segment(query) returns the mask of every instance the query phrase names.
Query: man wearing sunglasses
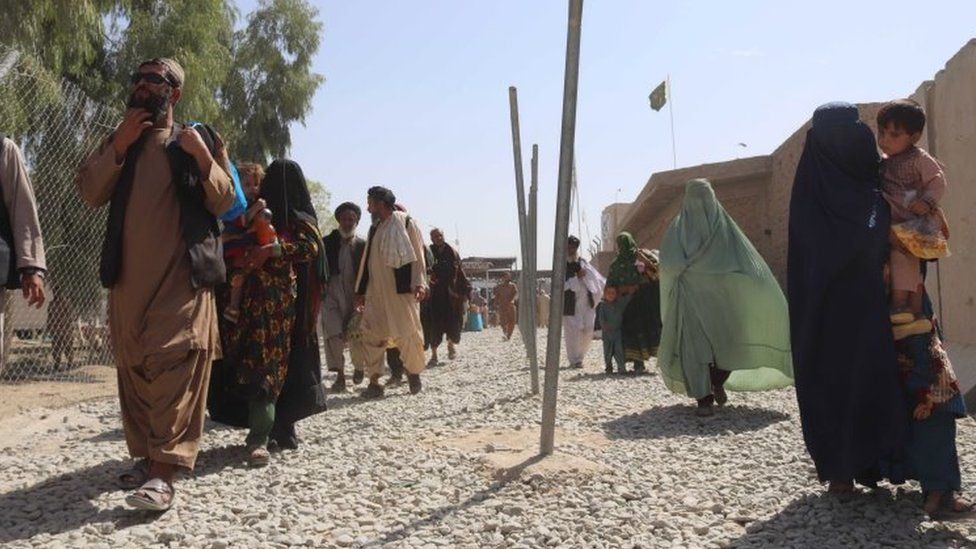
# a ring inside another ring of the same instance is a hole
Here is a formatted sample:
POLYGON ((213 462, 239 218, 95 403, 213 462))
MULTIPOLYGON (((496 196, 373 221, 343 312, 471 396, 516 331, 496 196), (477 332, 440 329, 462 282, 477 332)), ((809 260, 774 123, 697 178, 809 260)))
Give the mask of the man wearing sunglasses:
POLYGON ((173 481, 177 471, 193 469, 202 433, 210 366, 220 353, 213 289, 225 276, 216 218, 231 206, 235 198, 232 180, 214 159, 215 153, 197 130, 174 123, 173 110, 183 91, 184 69, 173 59, 157 58, 142 62, 131 78, 132 85, 126 113, 117 128, 81 167, 76 181, 84 201, 95 208, 110 204, 100 267, 102 284, 110 289, 109 322, 117 370, 123 425, 129 452, 138 462, 118 477, 121 483, 136 490, 125 499, 130 506, 161 512, 171 507, 174 497, 173 481))

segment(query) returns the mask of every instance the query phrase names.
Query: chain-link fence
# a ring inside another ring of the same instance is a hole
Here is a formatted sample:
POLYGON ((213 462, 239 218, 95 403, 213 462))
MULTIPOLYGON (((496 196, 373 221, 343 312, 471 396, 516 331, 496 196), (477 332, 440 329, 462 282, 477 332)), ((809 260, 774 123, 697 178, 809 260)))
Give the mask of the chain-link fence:
POLYGON ((0 133, 13 139, 24 153, 37 201, 47 260, 48 302, 40 309, 30 309, 18 293, 11 293, 7 301, 5 331, 5 356, 0 357, 0 383, 40 380, 54 381, 86 379, 88 366, 112 364, 106 320, 106 292, 100 287, 97 270, 106 213, 105 209, 93 210, 81 202, 73 181, 79 164, 117 122, 121 114, 119 110, 93 100, 71 83, 52 78, 31 56, 0 45, 0 133))

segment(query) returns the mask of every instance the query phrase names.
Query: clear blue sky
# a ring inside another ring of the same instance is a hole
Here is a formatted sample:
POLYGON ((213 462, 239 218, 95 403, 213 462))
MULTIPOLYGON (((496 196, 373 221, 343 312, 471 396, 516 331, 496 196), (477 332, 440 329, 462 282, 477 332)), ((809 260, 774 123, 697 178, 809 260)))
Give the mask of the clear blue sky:
MULTIPOLYGON (((426 227, 441 226, 453 242, 457 226, 463 255, 518 255, 518 236, 507 90, 509 85, 518 86, 526 179, 531 143, 540 144, 540 269, 551 263, 567 16, 567 0, 422 0, 316 0, 325 29, 314 69, 326 77, 305 127, 294 127, 292 157, 333 193, 333 204, 350 199, 364 205, 366 188, 375 184, 387 185, 426 227)), ((679 167, 769 153, 806 120, 816 106, 830 100, 877 101, 909 95, 976 34, 975 0, 774 2, 757 0, 678 2, 639 0, 587 0, 584 6, 576 155, 581 196, 591 236, 598 237, 600 211, 616 198, 632 201, 652 173, 673 167, 668 115, 649 110, 647 95, 667 74, 671 74, 679 167)), ((256 1, 241 0, 238 5, 245 14, 256 1)))

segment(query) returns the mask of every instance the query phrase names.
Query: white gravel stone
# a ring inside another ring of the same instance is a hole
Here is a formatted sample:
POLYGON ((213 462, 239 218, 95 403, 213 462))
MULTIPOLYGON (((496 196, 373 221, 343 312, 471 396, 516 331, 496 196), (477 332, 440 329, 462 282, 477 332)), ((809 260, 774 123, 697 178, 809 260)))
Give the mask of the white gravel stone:
MULTIPOLYGON (((296 452, 273 453, 269 468, 247 469, 239 452, 244 430, 208 428, 196 472, 177 482, 176 508, 156 518, 128 510, 113 477, 128 463, 115 399, 87 402, 54 411, 35 411, 16 420, 38 426, 31 441, 0 441, 0 545, 7 547, 251 547, 664 547, 873 546, 976 547, 976 522, 934 523, 923 520, 917 483, 897 489, 883 485, 878 496, 865 495, 846 505, 824 495, 804 448, 793 390, 730 394, 730 403, 705 422, 694 416, 694 401, 669 393, 658 376, 603 376, 600 342, 595 341, 583 370, 560 370, 557 451, 601 466, 576 473, 528 469, 519 477, 500 481, 486 460, 528 459, 510 440, 489 440, 469 449, 445 443, 479 432, 499 432, 527 438, 533 451, 537 444, 541 398, 528 395, 529 377, 518 336, 505 344, 497 330, 463 335, 458 359, 425 372, 423 393, 410 397, 406 386, 388 388, 386 400, 364 402, 354 393, 329 397, 332 409, 297 425, 304 445, 296 452)), ((976 423, 969 417, 958 421, 958 447, 965 490, 972 493, 976 464, 976 423)))

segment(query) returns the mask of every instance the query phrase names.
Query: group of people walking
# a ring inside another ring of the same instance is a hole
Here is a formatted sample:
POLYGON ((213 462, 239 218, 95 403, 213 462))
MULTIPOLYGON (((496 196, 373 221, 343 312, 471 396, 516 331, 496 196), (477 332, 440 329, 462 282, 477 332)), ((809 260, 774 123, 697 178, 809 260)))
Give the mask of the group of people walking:
MULTIPOLYGON (((796 175, 790 203, 787 299, 764 260, 718 200, 708 180, 688 181, 681 209, 664 236, 660 252, 637 250, 630 235, 623 232, 600 307, 607 372, 644 348, 633 342, 657 342, 657 363, 667 388, 696 399, 700 416, 708 416, 727 401, 729 390, 762 390, 783 387, 795 382, 804 438, 819 477, 832 493, 851 494, 856 483, 875 488, 882 478, 896 484, 914 478, 922 484, 925 510, 931 517, 949 519, 973 515, 974 505, 959 494, 961 483, 955 440, 955 421, 966 413, 958 383, 941 341, 941 331, 923 286, 927 261, 947 256, 948 227, 939 202, 947 186, 941 165, 917 145, 924 128, 925 114, 916 103, 902 99, 886 105, 878 114, 879 140, 860 119, 857 107, 841 102, 817 108, 796 175), (636 282, 661 297, 659 303, 648 296, 635 310, 641 291, 632 289, 636 282), (651 339, 635 339, 633 325, 642 326, 651 339), (637 315, 644 307, 652 313, 646 317, 637 315)), ((566 349, 570 364, 577 360, 578 347, 567 336, 566 349)), ((567 310, 575 303, 567 297, 567 310)))
MULTIPOLYGON (((141 62, 133 76, 129 107, 121 123, 83 163, 75 180, 82 198, 92 207, 110 206, 100 267, 102 284, 109 289, 109 317, 126 441, 136 464, 118 477, 132 491, 126 501, 135 508, 160 511, 172 506, 176 473, 194 468, 207 409, 214 421, 248 428, 244 457, 254 467, 269 463, 269 448, 294 449, 300 445, 295 423, 327 409, 320 356, 337 375, 331 391, 346 391, 346 355, 353 364, 353 384, 368 380, 362 396, 375 399, 385 394, 380 379, 388 362, 392 374, 386 385, 397 384, 405 372, 412 395, 421 391, 428 347, 435 364, 439 347, 446 337, 449 357, 454 358, 465 314, 464 306, 469 290, 457 254, 435 228, 430 246, 425 245, 419 223, 409 215, 389 188, 370 187, 365 201, 372 222, 365 240, 355 234, 363 212, 356 203, 341 203, 333 213, 338 227, 323 238, 318 215, 300 165, 282 158, 266 166, 250 162, 233 162, 218 132, 203 124, 179 124, 172 117, 186 77, 181 66, 173 59, 159 58, 141 62)), ((28 279, 39 266, 25 260, 20 267, 28 279)))
MULTIPOLYGON (((186 75, 173 59, 157 58, 141 63, 133 75, 129 107, 121 123, 81 165, 75 182, 85 203, 109 209, 100 267, 101 283, 110 290, 108 311, 125 438, 135 464, 118 477, 132 492, 126 501, 135 508, 162 511, 173 505, 176 474, 194 468, 207 409, 215 421, 248 428, 244 451, 252 466, 269 463, 269 448, 294 449, 300 443, 295 423, 326 409, 326 393, 347 391, 346 356, 353 363, 353 385, 368 381, 362 396, 378 399, 405 374, 411 394, 422 391, 421 372, 437 363, 445 339, 449 359, 455 358, 462 331, 480 329, 487 300, 466 280, 458 253, 435 228, 426 246, 420 226, 386 187, 371 187, 365 199, 371 222, 366 240, 356 235, 363 209, 348 201, 334 209, 337 228, 325 237, 300 165, 291 160, 234 164, 218 133, 206 125, 175 123, 173 115, 186 75), (337 378, 329 390, 322 382, 322 353, 337 378), (380 383, 387 363, 392 377, 380 383)), ((816 110, 796 175, 790 207, 787 299, 765 261, 725 209, 707 180, 688 181, 681 207, 657 251, 640 248, 628 232, 617 236, 618 253, 605 278, 579 254, 579 239, 568 239, 563 324, 568 365, 581 369, 596 329, 601 329, 606 372, 643 371, 654 356, 666 387, 696 400, 698 415, 709 416, 729 399, 726 390, 763 390, 795 384, 804 438, 819 477, 837 494, 852 493, 855 482, 873 488, 881 480, 918 479, 925 495, 925 509, 932 517, 951 518, 973 514, 973 504, 959 495, 961 481, 955 442, 955 420, 965 414, 959 387, 942 345, 940 328, 924 289, 926 261, 947 255, 948 226, 939 204, 947 182, 938 162, 916 146, 924 126, 924 112, 914 103, 898 100, 879 113, 880 146, 852 104, 828 104, 816 110)), ((0 208, 0 275, 8 288, 20 287, 31 304, 43 304, 45 267, 36 207, 19 150, 3 139, 0 162, 4 208, 0 208)), ((492 293, 505 340, 511 339, 516 322, 517 287, 507 275, 492 293)))

